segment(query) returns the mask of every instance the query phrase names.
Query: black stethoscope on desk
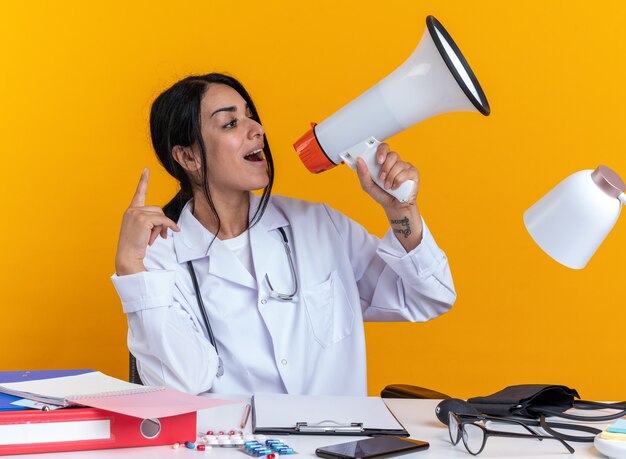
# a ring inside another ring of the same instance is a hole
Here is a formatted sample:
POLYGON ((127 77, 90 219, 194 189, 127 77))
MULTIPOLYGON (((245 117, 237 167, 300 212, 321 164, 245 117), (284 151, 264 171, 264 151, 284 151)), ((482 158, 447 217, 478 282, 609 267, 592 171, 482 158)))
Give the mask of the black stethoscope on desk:
MULTIPOLYGON (((287 256, 293 282, 294 286, 293 292, 288 294, 280 293, 274 290, 267 274, 265 274, 265 279, 268 284, 270 291, 270 296, 281 301, 290 302, 295 300, 299 289, 298 278, 293 261, 287 237, 283 228, 279 226, 278 230, 282 237, 282 242, 287 256)), ((203 301, 195 271, 191 260, 189 260, 188 265, 199 307, 208 335, 210 342, 214 347, 218 356, 218 364, 217 377, 221 377, 224 373, 224 368, 222 359, 220 355, 203 301)))

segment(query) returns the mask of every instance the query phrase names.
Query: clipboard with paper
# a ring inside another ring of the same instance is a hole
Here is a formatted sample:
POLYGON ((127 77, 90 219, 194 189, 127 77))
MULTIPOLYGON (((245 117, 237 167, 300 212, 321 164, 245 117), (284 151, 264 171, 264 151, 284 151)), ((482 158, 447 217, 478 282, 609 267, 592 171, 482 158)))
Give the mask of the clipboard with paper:
POLYGON ((410 435, 388 408, 380 397, 296 395, 273 394, 255 394, 252 398, 252 426, 254 434, 272 434, 276 435, 295 434, 320 435, 347 435, 364 436, 385 435, 408 436, 410 435))

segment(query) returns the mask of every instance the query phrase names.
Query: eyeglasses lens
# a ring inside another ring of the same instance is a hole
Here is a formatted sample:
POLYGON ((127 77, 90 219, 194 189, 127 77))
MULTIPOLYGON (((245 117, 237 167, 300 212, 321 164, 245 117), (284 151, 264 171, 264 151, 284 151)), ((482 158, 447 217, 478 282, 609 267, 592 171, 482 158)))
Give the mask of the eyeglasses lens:
POLYGON ((457 445, 460 439, 459 430, 458 418, 450 411, 449 416, 448 428, 450 439, 453 445, 457 445))
POLYGON ((469 452, 473 454, 478 454, 481 450, 483 445, 484 437, 484 430, 476 424, 468 423, 463 425, 462 434, 463 432, 463 440, 466 447, 469 452))

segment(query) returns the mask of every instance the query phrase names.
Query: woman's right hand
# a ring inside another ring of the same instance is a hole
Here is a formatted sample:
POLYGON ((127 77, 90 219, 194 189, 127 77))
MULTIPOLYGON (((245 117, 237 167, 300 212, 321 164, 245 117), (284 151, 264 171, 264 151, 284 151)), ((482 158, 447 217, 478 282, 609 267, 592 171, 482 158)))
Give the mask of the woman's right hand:
POLYGON ((168 218, 159 206, 144 206, 149 176, 149 171, 146 167, 143 171, 138 185, 129 207, 124 214, 121 227, 116 256, 116 275, 121 276, 146 271, 143 261, 145 257, 147 246, 152 245, 158 236, 166 238, 168 227, 177 232, 181 230, 175 222, 168 218))

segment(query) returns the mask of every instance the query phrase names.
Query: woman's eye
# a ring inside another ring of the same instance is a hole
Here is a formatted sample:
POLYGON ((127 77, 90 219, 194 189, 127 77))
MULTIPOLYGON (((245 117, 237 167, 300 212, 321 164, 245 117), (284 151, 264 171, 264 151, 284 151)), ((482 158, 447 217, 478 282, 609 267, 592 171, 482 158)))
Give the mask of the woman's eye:
POLYGON ((225 125, 224 124, 224 128, 232 128, 236 126, 237 125, 237 121, 236 119, 231 121, 225 125))

